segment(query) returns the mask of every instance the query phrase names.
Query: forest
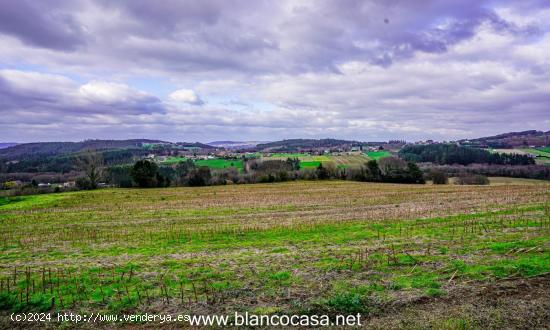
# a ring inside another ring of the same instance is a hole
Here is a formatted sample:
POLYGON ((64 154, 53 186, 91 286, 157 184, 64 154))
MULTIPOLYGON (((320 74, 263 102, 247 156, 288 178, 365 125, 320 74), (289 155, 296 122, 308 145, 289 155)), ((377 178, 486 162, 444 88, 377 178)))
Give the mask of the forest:
POLYGON ((474 148, 452 144, 431 144, 427 145, 405 145, 399 152, 399 156, 404 160, 416 162, 429 162, 439 164, 454 164, 467 165, 477 163, 507 165, 531 165, 535 164, 534 158, 528 155, 514 154, 508 154, 492 152, 482 149, 474 148))

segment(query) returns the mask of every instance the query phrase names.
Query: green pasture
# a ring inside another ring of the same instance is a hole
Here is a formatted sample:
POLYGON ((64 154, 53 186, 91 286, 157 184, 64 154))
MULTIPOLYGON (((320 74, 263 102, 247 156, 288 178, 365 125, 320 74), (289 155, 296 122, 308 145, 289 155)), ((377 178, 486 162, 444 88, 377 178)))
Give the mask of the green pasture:
POLYGON ((212 169, 218 169, 235 168, 241 170, 243 169, 243 162, 241 159, 235 160, 237 159, 208 159, 204 160, 197 160, 193 162, 198 166, 206 166, 212 169))
POLYGON ((385 157, 390 157, 391 155, 392 154, 388 151, 368 151, 370 152, 366 152, 367 157, 373 160, 378 160, 385 157))
MULTIPOLYGON (((212 169, 218 169, 235 168, 243 171, 244 166, 243 164, 243 160, 239 159, 227 159, 217 158, 215 159, 194 160, 195 166, 204 166, 208 167, 212 169)), ((188 160, 184 157, 169 157, 162 163, 166 165, 171 165, 188 160)))

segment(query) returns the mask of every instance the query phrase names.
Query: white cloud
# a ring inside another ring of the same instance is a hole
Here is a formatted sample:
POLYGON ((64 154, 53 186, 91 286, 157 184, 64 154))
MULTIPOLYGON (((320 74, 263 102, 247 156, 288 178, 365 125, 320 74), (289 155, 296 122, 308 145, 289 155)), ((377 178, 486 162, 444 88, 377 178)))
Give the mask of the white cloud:
POLYGON ((203 105, 204 103, 201 99, 193 90, 187 89, 180 89, 171 93, 168 97, 170 101, 182 103, 186 103, 194 105, 203 105))
MULTIPOLYGON (((0 93, 9 94, 9 98, 22 98, 21 102, 31 102, 39 100, 48 101, 55 101, 57 97, 64 96, 71 97, 71 93, 78 85, 70 79, 60 75, 14 70, 0 70, 0 93)), ((8 101, 7 95, 3 101, 8 101)))
POLYGON ((101 81, 93 81, 79 87, 79 91, 80 95, 92 103, 97 103, 111 104, 137 101, 150 99, 154 97, 144 92, 134 89, 124 84, 101 81))
MULTIPOLYGON (((132 88, 125 84, 102 81, 93 81, 80 85, 75 81, 64 76, 34 72, 11 70, 0 70, 0 112, 23 113, 31 112, 51 115, 49 119, 59 121, 60 117, 77 113, 81 115, 109 114, 122 116, 156 112, 161 113, 165 111, 164 106, 158 98, 148 93, 132 88)), ((96 118, 108 118, 99 116, 96 118)), ((107 123, 113 120, 106 120, 107 123)))

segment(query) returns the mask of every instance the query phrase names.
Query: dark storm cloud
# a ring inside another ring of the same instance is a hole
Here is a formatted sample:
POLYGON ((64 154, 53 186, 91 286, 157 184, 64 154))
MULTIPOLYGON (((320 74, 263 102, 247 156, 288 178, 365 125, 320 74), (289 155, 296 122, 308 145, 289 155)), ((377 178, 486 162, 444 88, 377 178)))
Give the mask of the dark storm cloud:
POLYGON ((473 36, 476 28, 486 22, 505 32, 515 33, 524 32, 537 33, 536 27, 521 28, 501 18, 488 6, 486 1, 472 0, 451 1, 439 0, 415 2, 409 1, 390 1, 327 0, 310 2, 266 2, 210 1, 167 2, 163 6, 147 1, 132 1, 108 2, 109 7, 115 7, 139 23, 137 28, 130 28, 127 33, 144 39, 159 38, 166 40, 167 47, 151 47, 145 52, 142 47, 146 42, 128 45, 124 50, 142 57, 159 58, 164 68, 181 71, 233 69, 266 72, 297 72, 327 70, 335 70, 335 64, 351 60, 362 60, 381 65, 390 65, 393 61, 413 56, 416 52, 437 53, 445 52, 448 47, 473 36))
POLYGON ((395 60, 412 56, 416 52, 445 52, 448 46, 472 36, 475 28, 485 21, 496 21, 497 17, 480 1, 425 1, 421 3, 408 1, 359 1, 355 0, 302 2, 198 1, 172 1, 160 3, 141 0, 137 1, 108 1, 103 4, 111 10, 115 9, 138 24, 129 24, 122 38, 136 37, 143 42, 129 43, 120 50, 139 56, 160 59, 164 68, 180 71, 232 69, 266 72, 296 72, 326 70, 334 70, 336 63, 349 60, 364 60, 383 65, 389 65, 395 60), (164 40, 165 47, 158 47, 158 39, 164 40))
POLYGON ((69 2, 51 1, 7 0, 1 2, 0 7, 0 33, 4 33, 15 36, 25 43, 39 47, 50 48, 60 50, 72 50, 85 41, 82 28, 72 15, 67 12, 76 8, 69 2), (61 10, 57 10, 58 5, 61 10))
MULTIPOLYGON (((224 71, 264 73, 320 71, 335 71, 339 63, 356 60, 387 66, 398 60, 412 57, 416 52, 433 53, 447 52, 448 47, 472 37, 481 24, 488 23, 503 32, 535 34, 539 31, 536 26, 519 27, 498 16, 490 5, 492 1, 467 0, 375 1, 346 0, 290 1, 230 1, 196 0, 180 1, 172 0, 159 2, 146 0, 98 1, 9 1, 4 1, 0 16, 0 32, 13 36, 30 45, 63 50, 80 50, 74 57, 96 67, 136 71, 139 67, 174 74, 224 71)), ((524 11, 538 7, 540 3, 532 2, 521 5, 524 11)), ((57 62, 67 59, 53 56, 52 61, 57 62)))
MULTIPOLYGON (((106 66, 120 65, 119 59, 146 64, 152 68, 181 72, 231 70, 258 72, 297 72, 335 69, 337 63, 352 60, 365 60, 382 65, 390 65, 393 61, 413 56, 415 52, 437 53, 446 51, 449 46, 471 37, 478 26, 484 22, 489 22, 500 29, 513 32, 522 30, 499 17, 487 6, 489 2, 476 0, 374 1, 344 0, 323 0, 311 2, 233 1, 212 1, 208 0, 168 1, 127 0, 123 1, 57 1, 49 2, 27 1, 5 1, 0 16, 0 31, 18 38, 24 42, 36 46, 57 49, 74 49, 79 46, 82 53, 105 59, 99 63, 106 66)), ((531 27, 530 32, 536 32, 536 27, 531 27)))

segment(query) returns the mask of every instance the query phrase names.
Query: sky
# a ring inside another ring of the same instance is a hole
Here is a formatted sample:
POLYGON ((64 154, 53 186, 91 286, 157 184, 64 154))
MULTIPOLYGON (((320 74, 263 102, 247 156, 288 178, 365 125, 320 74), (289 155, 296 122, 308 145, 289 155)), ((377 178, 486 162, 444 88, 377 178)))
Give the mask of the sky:
POLYGON ((94 139, 150 138, 171 141, 259 140, 270 141, 288 138, 339 138, 365 141, 402 140, 451 140, 533 129, 550 131, 550 0, 494 1, 472 0, 312 0, 308 1, 218 0, 159 1, 141 0, 0 0, 0 142, 75 141, 94 139))

